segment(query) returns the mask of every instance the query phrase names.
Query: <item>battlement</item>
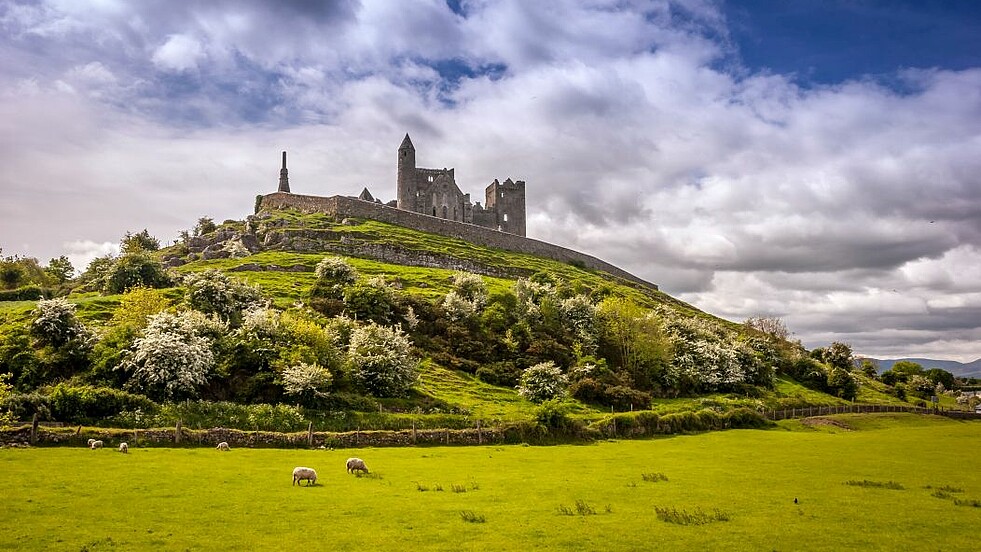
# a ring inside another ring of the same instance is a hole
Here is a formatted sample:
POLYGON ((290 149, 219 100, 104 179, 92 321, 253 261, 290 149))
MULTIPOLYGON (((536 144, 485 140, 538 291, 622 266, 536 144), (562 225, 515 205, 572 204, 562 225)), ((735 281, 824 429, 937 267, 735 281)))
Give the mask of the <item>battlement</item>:
POLYGON ((613 265, 592 256, 542 241, 459 221, 450 220, 387 206, 379 203, 345 196, 311 196, 280 192, 257 197, 256 212, 293 209, 302 212, 327 214, 339 220, 346 218, 363 218, 393 224, 420 231, 464 240, 478 245, 533 255, 605 272, 628 281, 657 289, 656 285, 639 278, 613 265))

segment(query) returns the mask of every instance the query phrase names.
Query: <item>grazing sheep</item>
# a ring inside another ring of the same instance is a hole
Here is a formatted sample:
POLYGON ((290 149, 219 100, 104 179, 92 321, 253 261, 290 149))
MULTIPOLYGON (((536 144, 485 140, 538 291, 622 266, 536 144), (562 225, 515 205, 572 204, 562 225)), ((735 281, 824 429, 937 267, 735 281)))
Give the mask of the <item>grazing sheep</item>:
POLYGON ((118 451, 122 453, 128 453, 128 445, 125 441, 119 445, 118 451))
POLYGON ((230 449, 230 445, 226 442, 221 442, 217 445, 216 449, 220 451, 229 451, 230 449))
POLYGON ((87 447, 90 448, 92 447, 92 444, 97 440, 90 438, 87 442, 87 447))
POLYGON ((91 442, 90 447, 93 450, 103 448, 104 444, 103 441, 99 440, 95 440, 91 442))
POLYGON ((298 484, 298 481, 307 480, 309 485, 315 485, 317 480, 317 474, 314 469, 306 467, 295 467, 292 474, 293 478, 293 483, 294 485, 298 484))
POLYGON ((356 471, 360 471, 367 474, 369 471, 366 465, 362 459, 354 457, 347 460, 346 465, 348 473, 352 473, 356 471))

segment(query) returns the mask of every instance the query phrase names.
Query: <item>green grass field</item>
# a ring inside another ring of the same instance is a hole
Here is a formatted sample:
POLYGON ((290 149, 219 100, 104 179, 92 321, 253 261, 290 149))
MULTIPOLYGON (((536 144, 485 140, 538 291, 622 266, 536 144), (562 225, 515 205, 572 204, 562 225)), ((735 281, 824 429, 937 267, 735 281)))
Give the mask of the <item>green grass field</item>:
POLYGON ((976 546, 976 528, 981 526, 981 460, 977 453, 981 423, 913 415, 837 416, 834 422, 809 427, 792 420, 770 431, 742 430, 641 441, 603 442, 582 446, 422 448, 296 451, 292 450, 134 449, 129 454, 73 448, 0 449, 0 549, 33 550, 185 549, 198 550, 374 550, 378 549, 493 550, 559 549, 578 550, 967 550, 976 546), (291 487, 291 469, 299 464, 316 468, 321 476, 316 487, 291 487), (364 458, 374 474, 359 478, 345 473, 344 462, 352 454, 364 458), (706 523, 684 525, 659 519, 654 508, 674 510, 674 519, 706 523))

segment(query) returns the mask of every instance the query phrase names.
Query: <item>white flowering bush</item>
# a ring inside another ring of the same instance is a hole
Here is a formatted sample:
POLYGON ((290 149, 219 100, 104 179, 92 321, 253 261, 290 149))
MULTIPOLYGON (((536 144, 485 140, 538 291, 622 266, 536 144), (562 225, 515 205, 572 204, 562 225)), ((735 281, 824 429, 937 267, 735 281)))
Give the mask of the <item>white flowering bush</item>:
POLYGON ((598 310, 595 304, 585 295, 580 294, 563 300, 559 304, 559 308, 565 328, 576 337, 586 354, 594 354, 598 337, 598 310))
POLYGON ((354 283, 357 279, 359 275, 356 269, 346 262, 343 258, 335 256, 331 256, 323 258, 318 264, 315 269, 315 275, 318 280, 325 280, 333 283, 348 284, 354 283))
POLYGON ((176 315, 166 312, 151 316, 143 337, 136 339, 122 368, 131 374, 126 387, 158 400, 169 400, 195 398, 201 385, 205 384, 214 366, 214 356, 209 339, 203 333, 216 330, 212 320, 195 311, 188 311, 176 315))
POLYGON ((474 304, 466 299, 455 291, 450 291, 443 299, 442 306, 449 319, 454 321, 465 320, 474 316, 477 312, 474 304))
POLYGON ((63 298, 57 298, 49 300, 40 300, 32 313, 33 318, 30 328, 31 335, 37 339, 40 344, 61 347, 70 343, 78 344, 87 343, 90 336, 88 331, 76 316, 76 306, 63 298))
POLYGON ((329 370, 315 363, 309 364, 301 362, 283 369, 281 376, 284 392, 300 401, 305 406, 312 406, 317 398, 326 397, 332 382, 332 375, 329 370))
POLYGON ((731 390, 739 385, 762 379, 760 371, 769 369, 763 366, 751 348, 738 340, 735 334, 718 325, 697 317, 665 316, 664 330, 670 341, 673 355, 666 379, 681 392, 689 393, 722 391, 731 390))
POLYGON ((241 334, 257 339, 277 339, 283 332, 283 325, 281 321, 281 311, 272 308, 264 307, 259 307, 248 310, 244 314, 242 324, 239 330, 241 334))
POLYGON ((486 285, 479 275, 461 271, 454 274, 453 279, 453 288, 444 298, 442 305, 450 319, 456 321, 469 319, 480 313, 486 304, 488 297, 486 285))
POLYGON ((514 283, 514 291, 517 301, 516 314, 519 319, 528 320, 537 320, 541 315, 541 311, 540 306, 543 301, 553 299, 555 294, 554 287, 549 284, 536 282, 530 279, 520 278, 514 283))
POLYGON ((191 274, 185 277, 184 284, 187 289, 185 299, 188 305, 192 308, 208 314, 216 314, 222 319, 236 326, 240 323, 243 311, 256 307, 261 303, 261 294, 258 289, 231 278, 218 270, 208 270, 203 272, 191 274))
POLYGON ((347 353, 347 358, 351 378, 355 384, 367 392, 380 397, 403 396, 417 380, 417 363, 411 353, 411 341, 400 329, 370 323, 366 325, 356 327, 351 331, 347 353))
POLYGON ((537 364, 526 369, 519 378, 519 383, 517 387, 518 393, 533 402, 539 403, 564 396, 568 383, 567 377, 562 372, 552 361, 537 364))

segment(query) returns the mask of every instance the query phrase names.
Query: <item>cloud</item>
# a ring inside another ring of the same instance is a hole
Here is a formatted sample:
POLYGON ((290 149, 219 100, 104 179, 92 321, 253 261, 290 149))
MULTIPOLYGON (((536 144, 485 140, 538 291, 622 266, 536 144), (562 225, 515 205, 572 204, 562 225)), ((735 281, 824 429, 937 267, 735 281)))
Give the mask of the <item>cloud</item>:
POLYGON ((885 79, 862 77, 829 85, 803 87, 791 76, 742 68, 719 6, 710 1, 463 2, 456 11, 436 0, 413 2, 156 2, 48 2, 8 5, 0 15, 0 52, 6 69, 0 81, 0 161, 3 165, 0 236, 47 259, 81 236, 95 244, 115 243, 124 231, 147 228, 165 242, 205 214, 221 220, 251 213, 254 195, 275 189, 280 151, 289 149, 291 185, 297 193, 356 195, 366 184, 382 200, 394 198, 394 153, 405 131, 412 134, 420 166, 455 167, 459 184, 478 201, 489 181, 511 177, 528 182, 528 235, 602 257, 711 312, 735 320, 761 314, 781 315, 808 347, 841 338, 865 354, 884 356, 937 354, 968 360, 978 356, 978 252, 981 247, 981 155, 981 69, 904 68, 885 79))

